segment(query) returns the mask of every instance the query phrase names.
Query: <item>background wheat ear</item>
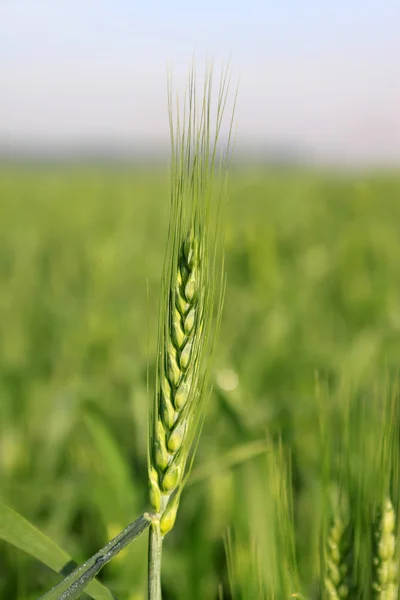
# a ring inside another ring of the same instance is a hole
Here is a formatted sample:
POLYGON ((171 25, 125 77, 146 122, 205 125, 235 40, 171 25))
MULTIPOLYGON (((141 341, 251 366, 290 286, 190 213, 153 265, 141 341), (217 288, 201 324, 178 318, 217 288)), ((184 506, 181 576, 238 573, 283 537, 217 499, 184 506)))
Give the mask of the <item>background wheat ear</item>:
POLYGON ((373 580, 372 584, 374 597, 378 600, 397 600, 398 596, 398 564, 396 548, 396 515, 390 498, 388 496, 379 511, 375 524, 374 533, 373 580))
POLYGON ((292 474, 290 453, 285 452, 281 439, 275 440, 267 436, 264 456, 260 456, 257 460, 264 468, 265 477, 261 478, 253 476, 258 470, 255 461, 242 467, 240 476, 242 488, 246 490, 252 511, 242 519, 238 519, 232 531, 226 536, 225 543, 228 572, 228 597, 235 600, 260 599, 277 599, 295 597, 301 598, 299 577, 294 535, 294 520, 292 498, 292 474))
POLYGON ((162 281, 159 324, 158 357, 155 396, 150 408, 148 448, 150 499, 155 515, 150 533, 149 556, 149 599, 154 600, 161 598, 160 572, 162 539, 174 526, 182 490, 189 473, 204 416, 206 391, 211 355, 219 326, 224 290, 222 201, 226 190, 226 169, 229 157, 232 122, 231 118, 226 150, 218 156, 218 144, 229 85, 228 71, 224 72, 221 78, 214 111, 211 68, 206 70, 203 93, 198 98, 196 91, 196 73, 193 66, 182 114, 178 104, 175 110, 169 85, 169 106, 171 141, 171 212, 166 256, 162 281))
POLYGON ((350 582, 351 556, 351 543, 350 528, 346 520, 340 513, 338 507, 333 514, 330 527, 328 533, 325 551, 325 574, 324 583, 326 598, 333 600, 337 600, 351 597, 350 582))

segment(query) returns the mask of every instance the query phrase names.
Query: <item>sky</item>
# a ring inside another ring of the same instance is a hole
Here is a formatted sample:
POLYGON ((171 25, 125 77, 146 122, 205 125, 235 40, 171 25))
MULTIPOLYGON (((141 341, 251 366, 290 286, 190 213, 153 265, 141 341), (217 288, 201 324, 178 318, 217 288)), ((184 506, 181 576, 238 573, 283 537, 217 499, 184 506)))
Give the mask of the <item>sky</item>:
POLYGON ((168 68, 172 71, 174 90, 182 97, 190 65, 195 54, 200 74, 207 59, 212 59, 216 74, 229 62, 234 90, 238 82, 236 153, 271 151, 297 153, 318 161, 400 165, 400 4, 397 0, 303 1, 206 0, 194 2, 177 0, 152 1, 114 0, 0 0, 0 148, 33 151, 134 150, 146 152, 167 146, 169 137, 166 86, 168 68))

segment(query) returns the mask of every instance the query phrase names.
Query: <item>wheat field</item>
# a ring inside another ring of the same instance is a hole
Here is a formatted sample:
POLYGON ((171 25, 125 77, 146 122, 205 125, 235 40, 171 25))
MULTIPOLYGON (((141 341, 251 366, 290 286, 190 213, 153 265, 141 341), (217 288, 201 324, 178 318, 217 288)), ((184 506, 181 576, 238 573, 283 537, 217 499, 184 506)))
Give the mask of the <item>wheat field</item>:
MULTIPOLYGON (((180 504, 178 520, 166 539, 162 575, 164 600, 216 600, 300 597, 322 598, 336 576, 335 565, 345 565, 336 580, 343 584, 337 597, 397 599, 395 580, 398 509, 397 381, 400 352, 400 176, 395 173, 359 173, 234 165, 230 177, 225 232, 225 263, 227 278, 224 309, 210 377, 213 388, 194 464, 180 504), (392 587, 391 597, 380 589, 385 575, 392 587), (328 547, 339 536, 342 555, 328 547)), ((0 167, 0 499, 24 516, 81 563, 149 507, 147 477, 147 405, 155 384, 158 305, 169 218, 169 187, 167 166, 141 165, 132 168, 106 165, 4 165, 0 167)), ((50 570, 25 553, 0 540, 0 598, 33 600, 59 580, 50 570)), ((147 536, 141 536, 104 568, 99 577, 120 599, 142 600, 146 595, 147 536)))

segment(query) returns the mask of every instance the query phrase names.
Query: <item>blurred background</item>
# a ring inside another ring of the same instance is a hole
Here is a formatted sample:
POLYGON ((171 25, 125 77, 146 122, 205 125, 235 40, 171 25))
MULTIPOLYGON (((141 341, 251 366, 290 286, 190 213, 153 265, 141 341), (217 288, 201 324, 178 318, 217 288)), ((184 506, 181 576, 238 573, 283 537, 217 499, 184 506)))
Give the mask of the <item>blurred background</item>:
POLYGON ((250 1, 246 6, 238 2, 144 2, 77 0, 67 2, 3 0, 0 7, 0 148, 3 153, 26 153, 32 155, 140 156, 154 154, 167 147, 169 138, 165 96, 167 66, 173 70, 176 90, 179 94, 186 83, 188 67, 195 53, 200 65, 207 55, 219 66, 231 58, 233 79, 241 79, 237 113, 238 132, 237 156, 250 152, 260 157, 297 158, 308 161, 348 163, 397 164, 400 157, 400 84, 398 74, 400 47, 398 32, 400 9, 394 0, 385 0, 378 5, 374 2, 339 2, 321 5, 313 1, 276 3, 250 1))
MULTIPOLYGON (((81 562, 147 507, 146 456, 147 368, 153 378, 160 284, 169 215, 167 73, 172 70, 174 90, 182 98, 194 54, 201 74, 207 57, 214 61, 217 76, 230 59, 233 97, 238 81, 237 132, 226 219, 226 257, 228 280, 224 315, 212 373, 214 389, 196 462, 197 475, 184 494, 176 527, 167 539, 163 577, 166 599, 216 600, 220 583, 229 599, 224 536, 231 525, 245 531, 268 493, 264 446, 267 431, 291 453, 296 541, 303 590, 310 591, 315 573, 318 532, 315 522, 320 453, 315 379, 324 381, 333 397, 348 381, 355 395, 395 376, 400 349, 400 79, 399 2, 273 2, 160 2, 3 0, 0 6, 0 496, 81 562)), ((49 569, 0 541, 0 597, 34 599, 58 580, 49 569)), ((139 539, 101 575, 120 598, 143 600, 146 576, 146 539, 139 539)))

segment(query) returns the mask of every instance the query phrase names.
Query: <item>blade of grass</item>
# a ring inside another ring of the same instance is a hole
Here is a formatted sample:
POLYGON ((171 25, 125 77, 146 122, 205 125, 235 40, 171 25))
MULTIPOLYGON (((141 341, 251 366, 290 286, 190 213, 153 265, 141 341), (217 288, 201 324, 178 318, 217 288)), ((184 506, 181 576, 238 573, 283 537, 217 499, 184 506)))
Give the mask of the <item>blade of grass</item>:
MULTIPOLYGON (((75 565, 69 554, 64 551, 49 538, 23 517, 0 500, 0 539, 29 554, 56 572, 61 573, 72 564, 75 565)), ((114 600, 111 592, 104 586, 96 581, 91 581, 86 593, 95 600, 114 600)))
POLYGON ((76 600, 102 568, 106 564, 149 527, 151 520, 148 514, 144 514, 128 526, 87 561, 78 567, 60 583, 52 588, 49 592, 45 593, 39 600, 76 600))

